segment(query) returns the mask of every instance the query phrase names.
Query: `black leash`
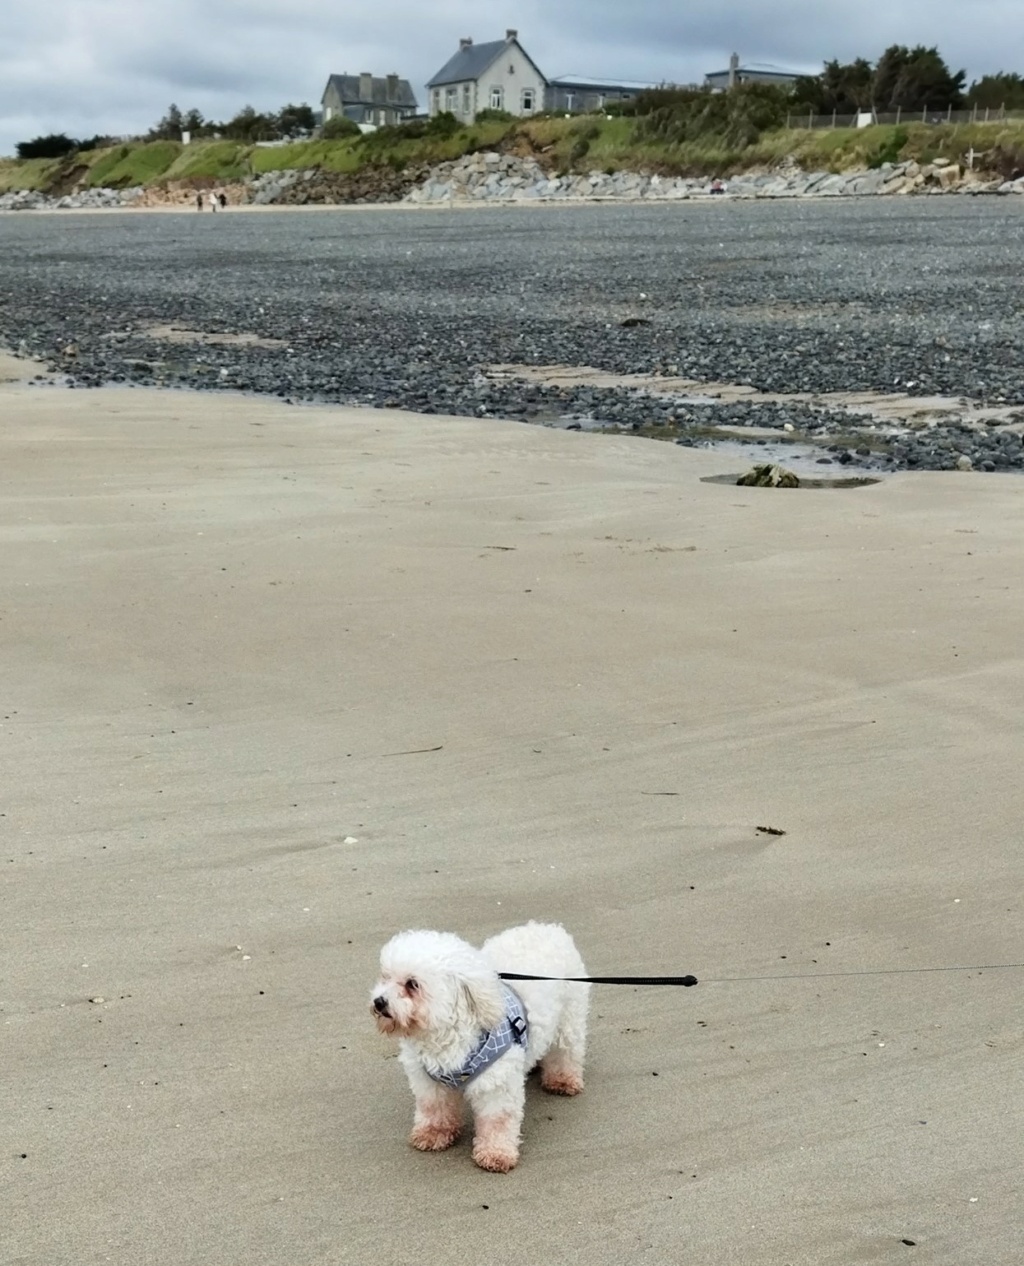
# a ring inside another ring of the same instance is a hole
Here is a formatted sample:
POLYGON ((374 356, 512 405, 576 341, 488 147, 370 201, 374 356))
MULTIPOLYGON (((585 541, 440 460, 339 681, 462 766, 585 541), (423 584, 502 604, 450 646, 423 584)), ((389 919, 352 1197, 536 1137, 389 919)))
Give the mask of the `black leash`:
POLYGON ((668 985, 690 987, 698 983, 697 977, 691 975, 658 977, 611 977, 561 978, 502 972, 498 974, 501 979, 523 981, 557 981, 573 983, 653 985, 668 985))
MULTIPOLYGON (((752 983, 757 982, 914 974, 964 972, 975 972, 1024 969, 1024 963, 1002 963, 968 966, 948 966, 893 969, 875 969, 848 971, 780 974, 747 977, 705 978, 705 983, 752 983)), ((500 979, 522 981, 544 981, 576 983, 649 986, 661 985, 691 987, 699 983, 694 975, 653 977, 611 976, 575 978, 564 978, 503 972, 499 974, 500 979)))

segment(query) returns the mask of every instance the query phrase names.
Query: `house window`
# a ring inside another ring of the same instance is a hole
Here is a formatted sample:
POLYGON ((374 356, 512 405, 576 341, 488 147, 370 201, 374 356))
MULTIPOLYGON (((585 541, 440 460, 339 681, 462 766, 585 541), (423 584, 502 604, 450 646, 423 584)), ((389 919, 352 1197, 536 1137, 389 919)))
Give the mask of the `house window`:
POLYGON ((521 109, 524 114, 532 113, 535 108, 535 90, 531 88, 524 88, 521 93, 521 109))
POLYGON ((435 113, 440 111, 440 89, 434 89, 432 95, 432 99, 433 109, 435 113))
POLYGON ((574 108, 575 102, 575 94, 571 92, 565 92, 565 110, 570 111, 574 108))
POLYGON ((334 111, 333 107, 329 106, 325 106, 324 113, 324 120, 325 122, 329 121, 333 117, 334 111))
POLYGON ((463 86, 462 110, 465 115, 471 113, 472 92, 470 83, 463 86))
POLYGON ((446 90, 446 102, 445 107, 448 112, 454 113, 457 107, 457 88, 451 87, 446 90))
POLYGON ((490 108, 496 110, 502 110, 504 107, 504 100, 503 89, 499 86, 491 87, 490 94, 490 108))

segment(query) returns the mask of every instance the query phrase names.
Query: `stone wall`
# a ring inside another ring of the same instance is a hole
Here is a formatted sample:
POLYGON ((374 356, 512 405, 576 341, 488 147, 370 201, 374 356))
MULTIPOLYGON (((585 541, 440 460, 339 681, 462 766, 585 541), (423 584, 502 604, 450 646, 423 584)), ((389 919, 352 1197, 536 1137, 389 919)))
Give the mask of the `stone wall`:
POLYGON ((876 169, 845 173, 805 172, 794 164, 782 164, 776 170, 744 173, 718 183, 705 178, 674 177, 631 171, 550 174, 535 159, 481 152, 434 168, 424 182, 405 196, 408 202, 426 204, 459 201, 489 201, 506 202, 568 200, 681 200, 714 195, 713 184, 720 184, 722 196, 746 198, 794 198, 812 196, 858 196, 963 192, 967 193, 1024 194, 1024 177, 1013 182, 990 179, 942 159, 925 166, 912 162, 883 165, 876 169))
POLYGON ((253 205, 375 204, 400 201, 426 179, 431 169, 428 165, 420 163, 398 169, 386 164, 367 166, 355 172, 333 172, 321 169, 289 170, 266 173, 250 182, 245 200, 253 205))
MULTIPOLYGON (((785 198, 886 195, 971 194, 1024 194, 1024 176, 1011 182, 966 170, 943 158, 923 166, 913 161, 846 173, 807 172, 787 161, 770 171, 751 171, 715 183, 706 178, 675 177, 632 171, 551 174, 534 158, 488 152, 475 154, 433 167, 416 163, 399 170, 388 165, 374 165, 347 174, 316 169, 272 171, 243 183, 221 186, 230 205, 283 206, 293 205, 406 203, 436 205, 458 202, 616 201, 674 201, 720 195, 729 198, 785 198)), ((198 189, 189 182, 121 190, 89 189, 54 198, 34 190, 0 194, 0 211, 194 206, 198 189)))
POLYGON ((0 194, 0 211, 43 210, 115 209, 134 204, 143 192, 141 186, 119 190, 104 188, 89 189, 59 197, 52 197, 36 190, 23 190, 0 194))

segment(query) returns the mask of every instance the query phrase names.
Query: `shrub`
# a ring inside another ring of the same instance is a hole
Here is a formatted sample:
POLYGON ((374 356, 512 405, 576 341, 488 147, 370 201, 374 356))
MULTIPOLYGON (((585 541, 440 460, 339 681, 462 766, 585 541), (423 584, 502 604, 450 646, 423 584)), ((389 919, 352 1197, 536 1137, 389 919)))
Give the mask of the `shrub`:
POLYGON ((510 113, 502 109, 487 108, 478 112, 475 117, 475 122, 514 122, 514 116, 510 113))
POLYGON ((885 163, 897 163, 900 158, 900 154, 908 139, 908 134, 906 129, 902 127, 896 127, 889 138, 882 143, 875 151, 868 156, 868 168, 879 168, 885 163))
POLYGON ((75 151, 78 147, 76 141, 63 134, 52 134, 27 141, 18 143, 16 147, 17 156, 22 159, 47 158, 59 158, 75 151))
POLYGON ((334 140, 350 136, 361 136, 360 128, 353 120, 345 116, 335 116, 324 123, 321 134, 324 139, 334 140))
POLYGON ((431 136, 446 137, 450 136, 457 132, 461 126, 458 119, 453 113, 445 111, 430 118, 426 128, 426 134, 431 136))
POLYGON ((588 142, 598 138, 601 133, 601 125, 594 118, 583 118, 572 125, 572 134, 580 141, 588 142))
POLYGON ((397 125, 387 125, 379 127, 374 131, 362 135, 360 147, 369 158, 384 154, 400 143, 431 138, 446 139, 461 130, 461 125, 455 115, 448 111, 429 118, 415 118, 397 125))
POLYGON ((741 150, 754 143, 762 133, 782 127, 787 115, 787 93, 776 86, 761 84, 745 84, 722 94, 692 89, 659 89, 641 94, 637 99, 637 139, 677 145, 700 140, 714 139, 741 150))

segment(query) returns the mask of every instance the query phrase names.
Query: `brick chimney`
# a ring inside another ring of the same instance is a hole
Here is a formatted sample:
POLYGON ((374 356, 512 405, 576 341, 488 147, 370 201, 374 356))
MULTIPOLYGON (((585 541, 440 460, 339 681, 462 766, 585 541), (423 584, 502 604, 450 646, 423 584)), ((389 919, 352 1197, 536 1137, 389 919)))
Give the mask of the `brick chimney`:
POLYGON ((397 73, 388 73, 386 80, 386 100, 390 103, 396 102, 398 98, 399 84, 399 77, 397 73))
POLYGON ((506 41, 510 42, 517 39, 518 31, 510 28, 506 30, 506 41))
POLYGON ((359 94, 360 102, 372 102, 373 98, 373 77, 371 72, 361 72, 359 76, 359 94))
POLYGON ((473 43, 472 37, 462 37, 459 42, 459 47, 460 51, 464 51, 472 47, 473 43))

